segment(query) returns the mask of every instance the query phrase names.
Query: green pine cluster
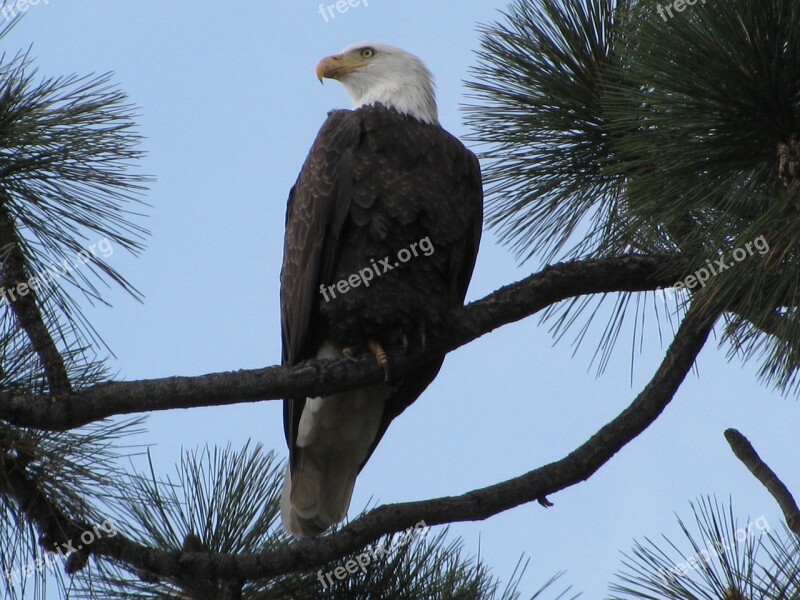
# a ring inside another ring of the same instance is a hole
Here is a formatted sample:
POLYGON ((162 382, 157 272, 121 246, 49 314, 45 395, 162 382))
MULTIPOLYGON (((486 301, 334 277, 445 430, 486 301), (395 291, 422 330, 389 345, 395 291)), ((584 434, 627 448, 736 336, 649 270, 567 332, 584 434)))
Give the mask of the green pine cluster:
MULTIPOLYGON (((488 223, 522 260, 612 256, 626 253, 682 255, 692 266, 686 279, 676 283, 675 298, 681 308, 688 302, 724 312, 728 325, 723 334, 732 354, 762 360, 761 375, 784 391, 796 385, 800 353, 800 318, 798 311, 800 204, 800 4, 790 0, 679 0, 680 12, 665 0, 519 0, 511 4, 502 21, 484 27, 478 64, 469 83, 474 101, 466 108, 474 140, 482 146, 489 200, 488 223)), ((629 307, 627 297, 619 303, 604 338, 605 359, 629 307)), ((585 303, 579 302, 558 315, 557 329, 591 320, 577 318, 585 303)))

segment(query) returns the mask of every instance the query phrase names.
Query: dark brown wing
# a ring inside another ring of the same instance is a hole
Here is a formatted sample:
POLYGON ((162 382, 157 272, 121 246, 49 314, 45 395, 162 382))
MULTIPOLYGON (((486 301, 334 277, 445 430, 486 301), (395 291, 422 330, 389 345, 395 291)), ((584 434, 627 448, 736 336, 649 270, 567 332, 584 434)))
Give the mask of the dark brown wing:
MULTIPOLYGON (((360 137, 359 120, 352 111, 341 110, 331 112, 320 130, 289 196, 287 208, 280 296, 282 339, 282 364, 291 365, 311 357, 317 346, 315 322, 320 283, 330 278, 338 252, 338 237, 352 197, 352 168, 353 154, 360 137)), ((284 399, 284 429, 290 452, 294 448, 300 416, 305 399, 284 399)))

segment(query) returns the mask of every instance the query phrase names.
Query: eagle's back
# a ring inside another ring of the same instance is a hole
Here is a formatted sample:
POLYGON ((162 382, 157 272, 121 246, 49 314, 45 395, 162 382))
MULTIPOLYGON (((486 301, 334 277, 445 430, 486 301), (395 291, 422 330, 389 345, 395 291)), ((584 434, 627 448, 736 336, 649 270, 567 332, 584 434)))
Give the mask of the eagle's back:
POLYGON ((379 106, 362 108, 352 112, 359 117, 360 135, 352 156, 352 183, 349 210, 338 239, 337 258, 325 286, 335 286, 341 281, 349 282, 343 294, 335 287, 327 290, 327 299, 320 294, 321 326, 330 337, 346 346, 362 344, 366 339, 377 338, 390 346, 412 340, 424 325, 429 331, 436 328, 445 311, 463 302, 477 249, 476 223, 480 224, 482 211, 480 177, 476 159, 457 139, 438 126, 424 123, 379 106))

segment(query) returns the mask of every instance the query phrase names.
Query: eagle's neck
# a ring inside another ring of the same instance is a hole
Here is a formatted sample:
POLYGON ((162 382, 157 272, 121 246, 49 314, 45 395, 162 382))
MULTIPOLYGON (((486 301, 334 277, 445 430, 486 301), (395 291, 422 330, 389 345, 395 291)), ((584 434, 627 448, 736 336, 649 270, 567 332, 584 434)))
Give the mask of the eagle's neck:
POLYGON ((370 105, 381 104, 398 112, 412 117, 429 124, 439 125, 438 114, 433 83, 429 73, 417 73, 415 77, 384 81, 368 86, 359 86, 358 82, 345 86, 353 101, 355 108, 370 105))

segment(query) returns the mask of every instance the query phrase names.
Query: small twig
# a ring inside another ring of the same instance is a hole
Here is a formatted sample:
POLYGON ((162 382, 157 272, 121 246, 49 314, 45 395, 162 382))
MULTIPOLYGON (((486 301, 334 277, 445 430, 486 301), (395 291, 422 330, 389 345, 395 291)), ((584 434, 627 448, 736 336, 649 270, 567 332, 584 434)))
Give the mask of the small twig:
POLYGON ((735 429, 727 429, 724 434, 734 454, 766 488, 769 493, 775 498, 783 513, 790 530, 800 537, 800 509, 788 489, 772 470, 759 456, 747 438, 735 429))

